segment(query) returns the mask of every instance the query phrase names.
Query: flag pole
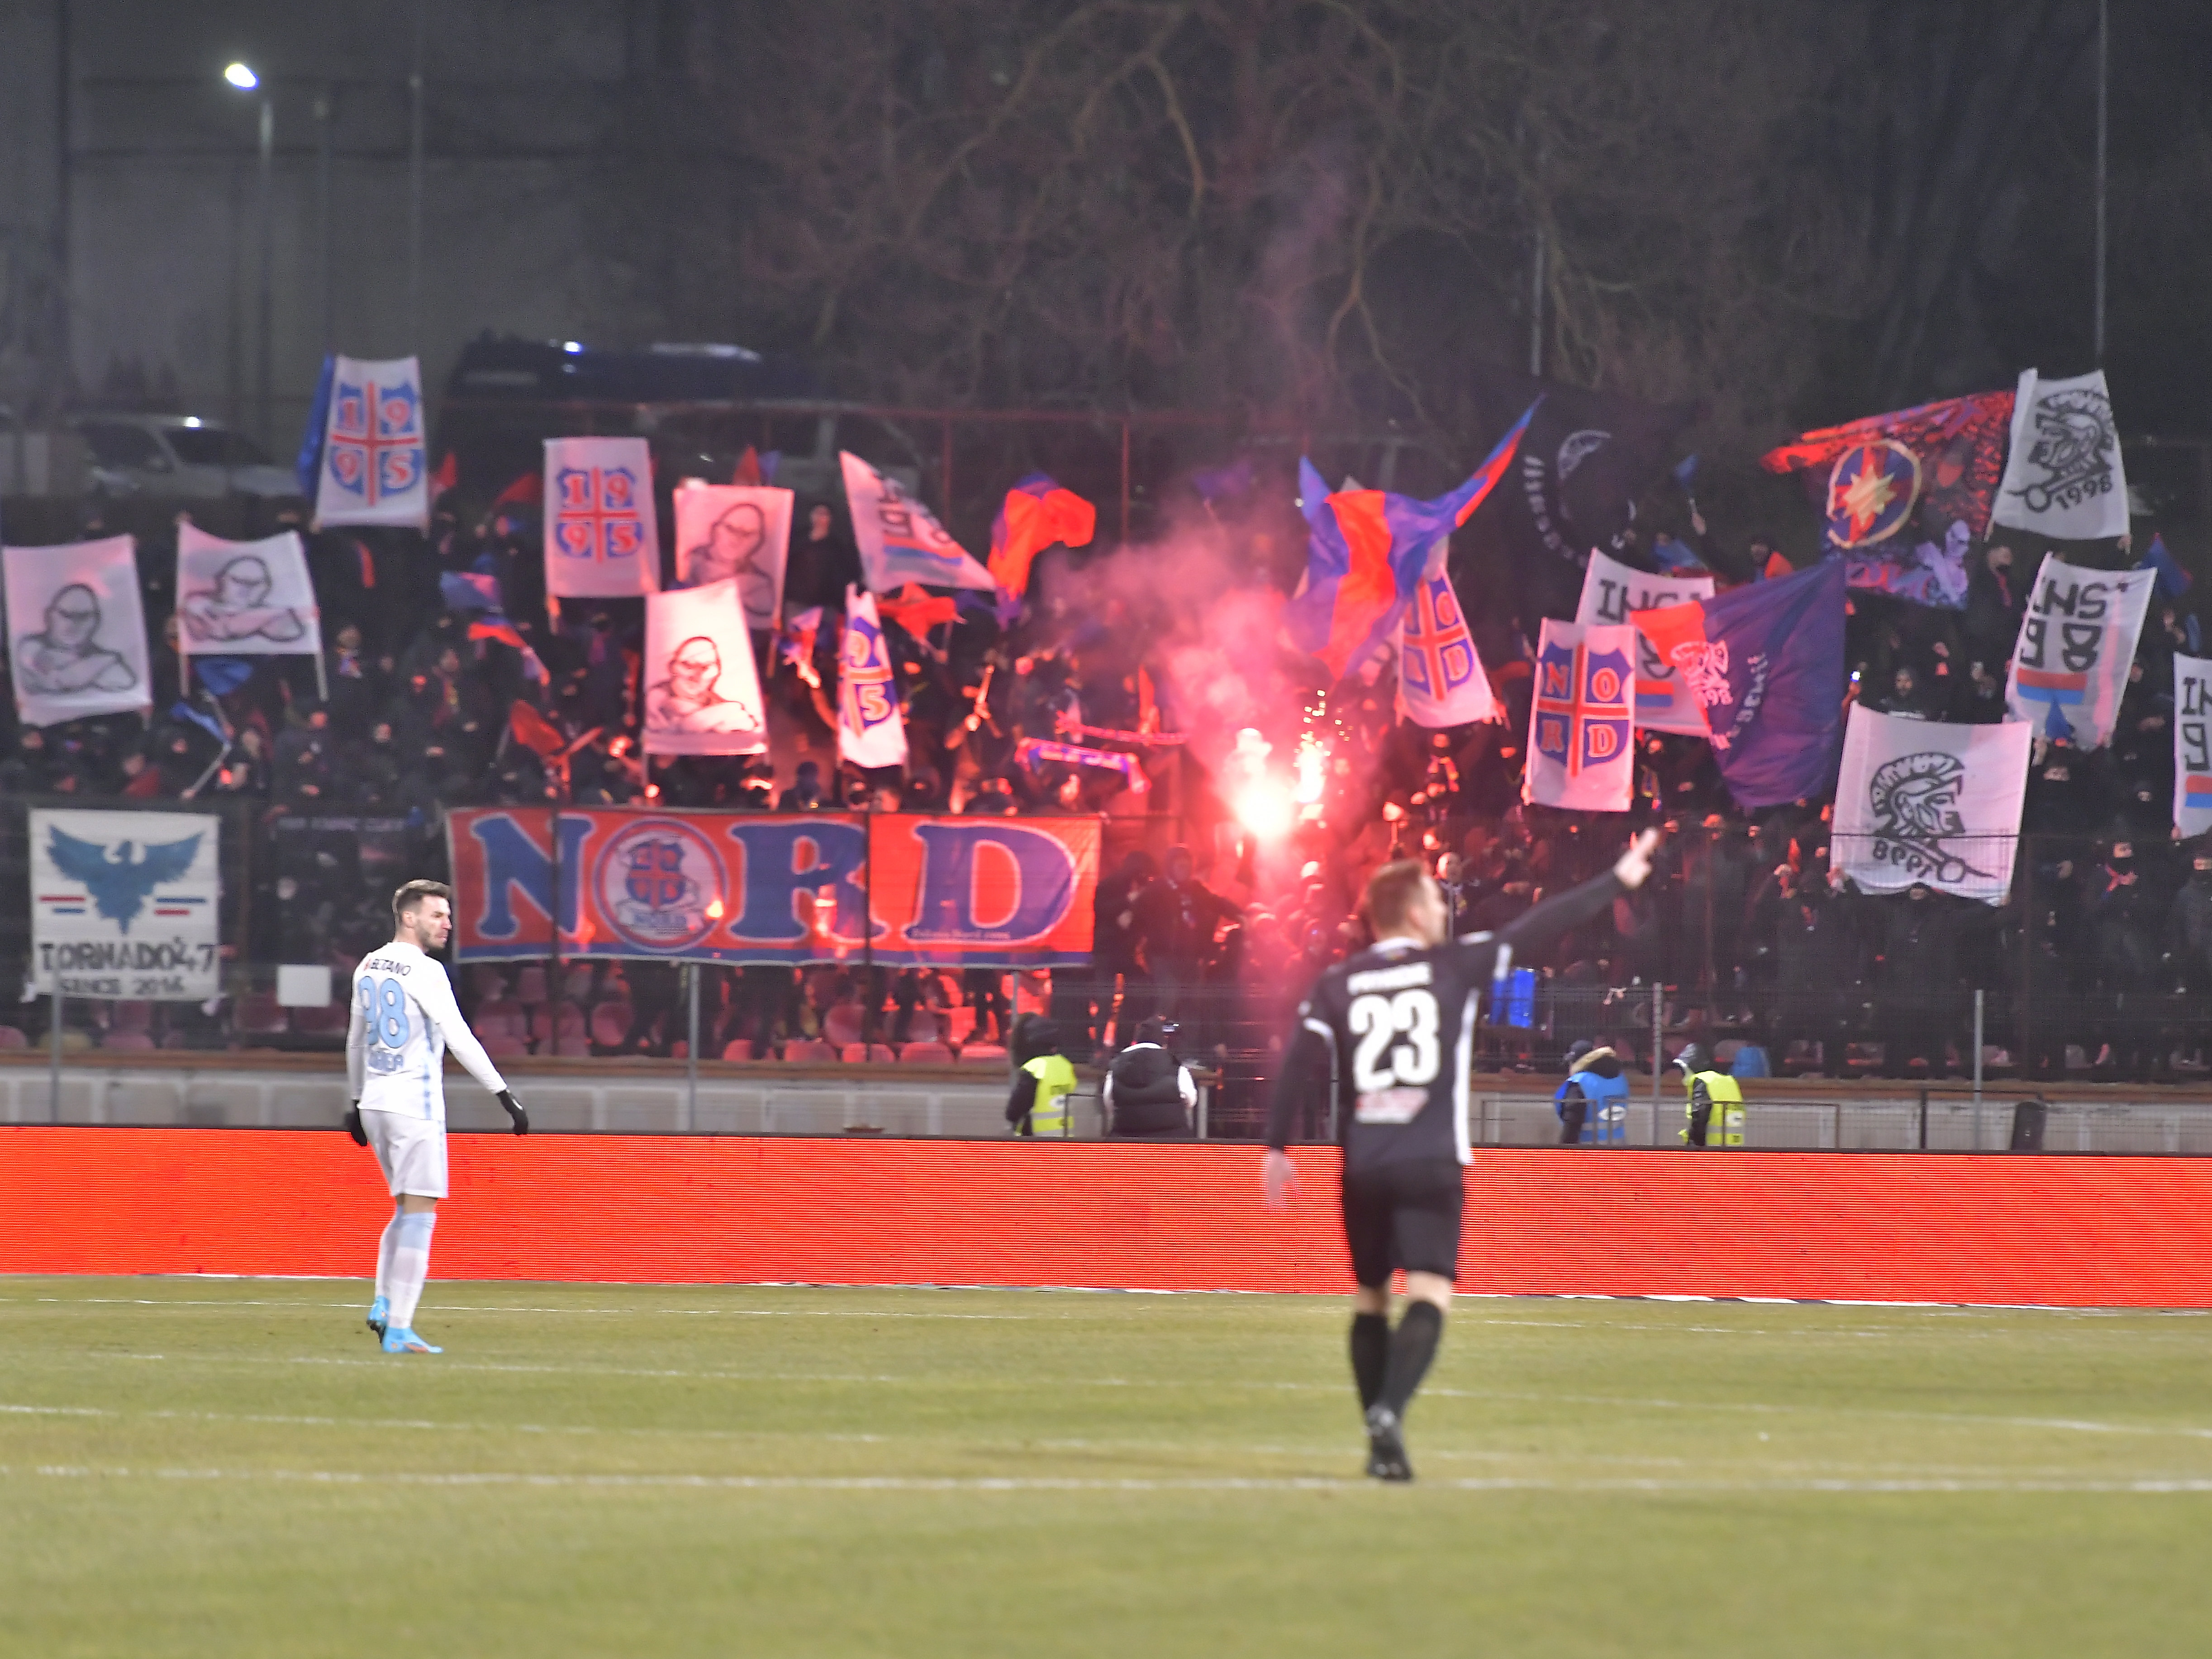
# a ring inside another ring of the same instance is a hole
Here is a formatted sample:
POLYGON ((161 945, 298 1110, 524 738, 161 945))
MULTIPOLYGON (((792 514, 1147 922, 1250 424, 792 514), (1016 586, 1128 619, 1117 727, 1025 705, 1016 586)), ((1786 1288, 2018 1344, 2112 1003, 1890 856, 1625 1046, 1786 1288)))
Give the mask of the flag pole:
POLYGON ((2097 120, 2094 193, 2094 231, 2095 260, 2093 336, 2094 364, 2102 368, 2105 361, 2106 298, 2109 70, 2109 0, 2099 0, 2097 120))

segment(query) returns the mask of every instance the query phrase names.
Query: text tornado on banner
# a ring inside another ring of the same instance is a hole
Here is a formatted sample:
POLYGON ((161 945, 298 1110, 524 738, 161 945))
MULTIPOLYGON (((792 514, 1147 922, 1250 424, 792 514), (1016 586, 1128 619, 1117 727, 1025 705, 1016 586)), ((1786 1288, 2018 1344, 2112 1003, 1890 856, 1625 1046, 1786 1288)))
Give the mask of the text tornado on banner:
POLYGON ((840 759, 866 769, 903 767, 908 757, 902 714, 888 646, 878 619, 874 595, 847 587, 846 624, 839 659, 838 741, 840 759))
POLYGON ((2212 831, 2212 660, 2178 654, 2174 658, 2174 777, 2173 797, 2174 825, 2179 836, 2187 840, 2212 831))
POLYGON ((768 746, 763 695, 738 580, 729 579, 699 587, 647 597, 646 636, 641 672, 645 711, 642 746, 648 754, 727 757, 762 752, 768 746))
POLYGON ((1626 811, 1631 804, 1633 765, 1632 721, 1634 629, 1629 627, 1568 623, 1548 618, 1543 621, 1535 676, 1523 799, 1534 804, 1576 810, 1626 811))
POLYGON ((962 549, 924 505, 908 493, 902 485, 854 454, 841 452, 841 465, 866 587, 876 593, 892 592, 908 583, 991 591, 996 586, 990 572, 962 549))
POLYGON ((132 537, 122 536, 94 542, 3 550, 5 617, 17 712, 21 722, 39 727, 96 715, 149 710, 152 702, 148 647, 132 537))
POLYGON ((210 815, 126 811, 33 810, 29 816, 33 984, 39 992, 52 993, 58 976, 64 996, 131 1000, 204 1000, 219 994, 219 818, 210 815))
POLYGON ((1498 718, 1493 694, 1447 572, 1440 568, 1419 582, 1401 623, 1399 643, 1400 690, 1407 719, 1416 725, 1434 730, 1498 718))
POLYGON ((319 654, 322 648, 318 607, 300 536, 291 531, 252 543, 233 542, 206 534, 187 520, 179 521, 176 592, 180 654, 238 655, 319 654))
POLYGON ((2038 735, 2087 750, 2101 747, 2111 739, 2156 577, 2154 569, 2110 572, 2078 568, 2047 553, 2036 579, 2014 654, 2008 680, 2008 716, 2033 724, 2038 735))
POLYGON ((427 530, 430 508, 425 417, 417 359, 357 360, 340 356, 332 360, 320 465, 316 479, 314 528, 344 526, 391 526, 427 530))
POLYGON ((2004 902, 2010 887, 2033 732, 2025 723, 1953 725, 1889 715, 1854 704, 1849 713, 1833 822, 1833 868, 1870 893, 1898 892, 1917 884, 1994 905, 2004 902))
POLYGON ((2011 417, 2010 449, 1992 517, 1996 524, 2015 526, 2061 540, 2087 540, 2119 537, 2129 531, 2130 515, 2122 453, 2103 370, 2066 380, 2043 380, 2032 369, 2021 373, 2011 417))
MULTIPOLYGON (((1639 571, 1595 550, 1587 568, 1576 619, 1581 624, 1621 625, 1632 613, 1704 600, 1713 594, 1716 584, 1711 576, 1669 577, 1639 571)), ((1639 631, 1636 636, 1637 665, 1634 722, 1638 728, 1703 737, 1708 733, 1703 708, 1687 692, 1675 669, 1639 631)))
POLYGON ((546 439, 544 513, 547 593, 556 598, 617 598, 648 595, 659 590, 659 544, 647 441, 634 436, 546 439))

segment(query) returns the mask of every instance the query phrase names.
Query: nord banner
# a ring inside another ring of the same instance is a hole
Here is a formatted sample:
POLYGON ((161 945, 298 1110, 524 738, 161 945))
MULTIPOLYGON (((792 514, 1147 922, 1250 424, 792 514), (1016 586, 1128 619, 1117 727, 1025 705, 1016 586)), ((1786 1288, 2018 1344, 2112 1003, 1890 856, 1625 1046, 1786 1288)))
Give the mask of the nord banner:
POLYGON ((448 838, 456 893, 456 960, 535 959, 554 954, 553 893, 559 892, 559 955, 786 964, 855 959, 868 947, 861 918, 871 912, 872 958, 880 963, 1024 968, 1080 965, 1089 959, 1101 832, 1097 818, 1017 819, 859 814, 757 815, 511 807, 453 811, 448 838))

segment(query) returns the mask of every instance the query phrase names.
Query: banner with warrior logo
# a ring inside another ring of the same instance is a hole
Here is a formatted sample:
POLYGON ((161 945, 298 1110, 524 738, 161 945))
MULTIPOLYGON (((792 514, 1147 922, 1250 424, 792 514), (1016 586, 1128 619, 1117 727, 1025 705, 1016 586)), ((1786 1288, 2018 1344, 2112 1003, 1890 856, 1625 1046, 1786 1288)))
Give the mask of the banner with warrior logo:
POLYGON ((1496 702, 1447 571, 1440 568, 1419 582, 1401 623, 1399 643, 1400 694, 1407 720, 1425 728, 1437 729, 1499 718, 1496 702))
MULTIPOLYGON (((1668 577, 1640 571, 1595 550, 1586 571, 1576 620, 1580 623, 1617 625, 1627 623, 1631 613, 1708 599, 1716 591, 1711 576, 1668 577)), ((1677 672, 1639 631, 1637 635, 1637 668, 1634 721, 1638 728, 1698 736, 1708 735, 1704 709, 1686 687, 1677 672)))
POLYGON ((726 756, 760 753, 767 747, 763 699, 738 580, 730 578, 705 586, 647 596, 642 678, 644 703, 643 747, 648 754, 726 756))
POLYGON ((1542 622, 1522 798, 1534 804, 1577 810, 1626 811, 1630 807, 1633 778, 1632 712, 1635 630, 1628 626, 1587 626, 1547 618, 1542 622))
POLYGON ((677 588, 695 588, 726 580, 736 580, 748 627, 756 631, 771 632, 780 625, 794 499, 793 490, 763 485, 711 485, 690 479, 674 491, 677 588))
POLYGON ((1031 819, 825 813, 788 815, 507 807, 459 810, 448 814, 448 844, 456 894, 453 949, 459 962, 543 959, 557 947, 561 956, 769 963, 872 960, 878 963, 1029 969, 1088 964, 1103 822, 1089 816, 1031 819))
POLYGON ((1850 709, 1835 805, 1832 866, 1869 892, 1890 893, 1921 884, 1994 905, 2003 903, 2009 891, 2033 733, 2026 723, 1950 725, 1893 716, 1856 704, 1850 709))
POLYGON ((430 510, 428 470, 425 461, 426 426, 417 359, 357 360, 340 356, 331 360, 320 465, 316 472, 314 529, 339 526, 397 526, 427 531, 430 510))
POLYGON ((121 536, 94 542, 3 550, 5 615, 18 718, 26 725, 42 726, 103 714, 149 710, 152 702, 148 645, 132 537, 121 536))
POLYGON ((2047 553, 2035 582, 2014 654, 2008 680, 2008 718, 2031 722, 2039 736, 2069 741, 2081 750, 2100 748, 2110 741, 2157 574, 2154 569, 2109 572, 2078 568, 2047 553))
POLYGON ((838 720, 839 758, 866 769, 904 767, 908 753, 902 712, 888 647, 878 619, 874 595, 848 587, 845 629, 839 657, 838 720))
POLYGON ((2212 660, 2178 654, 2174 658, 2174 824, 2179 836, 2185 840, 2212 832, 2212 660))
POLYGON ((2026 529, 2061 541, 2116 538, 2128 532, 2130 520, 2123 458, 2103 370, 2067 380, 2043 380, 2031 368, 2021 373, 2011 417, 2010 450, 1993 514, 1994 523, 2026 529))
POLYGON ((214 537, 181 519, 179 524, 176 592, 180 654, 235 655, 320 654, 319 611, 300 537, 290 530, 256 542, 240 543, 214 537))
POLYGON ((544 440, 544 517, 547 593, 556 598, 641 597, 659 591, 659 549, 651 460, 646 439, 633 437, 586 437, 544 440))

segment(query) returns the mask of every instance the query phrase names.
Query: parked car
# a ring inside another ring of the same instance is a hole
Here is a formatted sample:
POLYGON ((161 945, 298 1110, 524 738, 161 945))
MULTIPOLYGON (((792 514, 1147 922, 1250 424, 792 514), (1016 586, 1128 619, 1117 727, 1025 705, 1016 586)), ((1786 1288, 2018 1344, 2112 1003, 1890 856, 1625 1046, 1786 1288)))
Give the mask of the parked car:
POLYGON ((113 500, 151 498, 204 502, 241 495, 260 504, 301 501, 297 478, 292 469, 276 464, 251 438, 218 422, 194 416, 105 412, 80 417, 74 422, 90 454, 90 493, 113 500))

